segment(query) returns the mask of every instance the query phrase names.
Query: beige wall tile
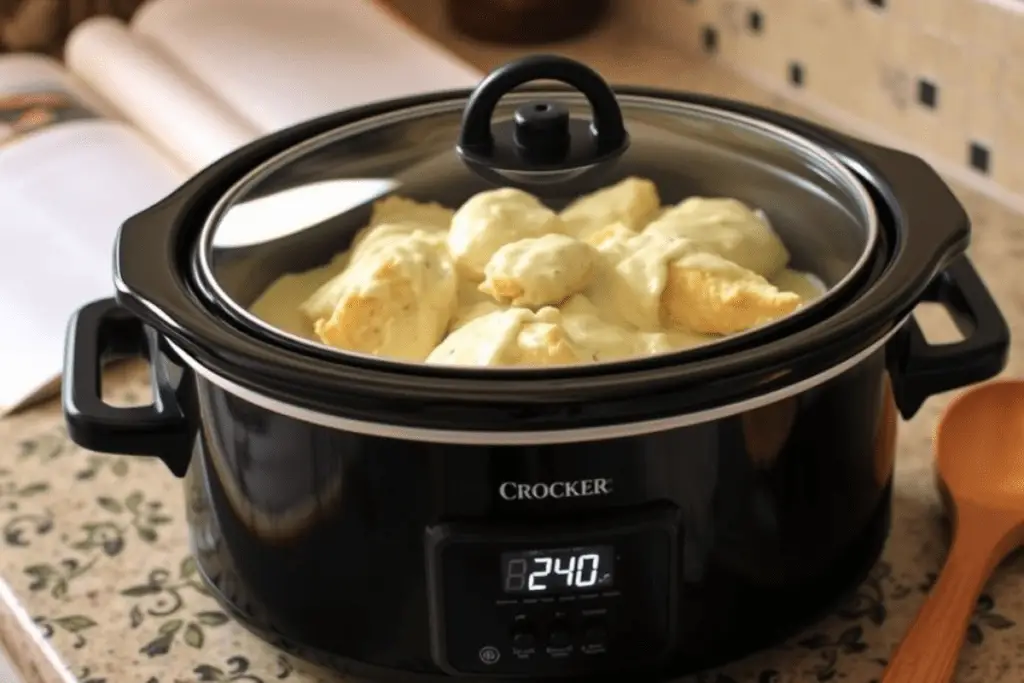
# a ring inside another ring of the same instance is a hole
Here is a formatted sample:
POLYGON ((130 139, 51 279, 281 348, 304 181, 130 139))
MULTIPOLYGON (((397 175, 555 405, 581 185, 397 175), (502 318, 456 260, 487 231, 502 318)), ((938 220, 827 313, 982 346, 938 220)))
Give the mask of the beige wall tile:
POLYGON ((962 168, 970 169, 970 145, 973 140, 989 148, 991 177, 1008 188, 1024 194, 1024 76, 1024 0, 885 0, 885 8, 877 9, 867 0, 696 0, 708 8, 723 37, 722 60, 741 71, 778 85, 788 87, 788 66, 795 60, 803 65, 807 100, 825 103, 906 140, 908 145, 924 150, 962 168), (936 85, 938 102, 933 109, 919 102, 918 92, 921 79, 936 85), (747 17, 752 8, 762 12, 763 30, 760 35, 749 32, 747 17))
POLYGON ((680 48, 691 54, 704 53, 703 27, 713 22, 717 15, 717 0, 699 0, 692 2, 685 0, 645 0, 620 3, 620 20, 629 21, 640 28, 642 32, 658 42, 680 48))
MULTIPOLYGON (((994 92, 989 93, 990 101, 987 106, 994 110, 990 113, 996 120, 997 129, 993 154, 994 161, 992 177, 998 182, 1016 191, 1024 192, 1024 114, 1024 60, 1019 56, 1015 58, 1004 58, 1004 65, 997 84, 993 87, 994 92)), ((972 108, 980 108, 985 105, 974 103, 972 108)))
POLYGON ((777 1, 770 3, 763 3, 758 10, 762 13, 764 24, 761 34, 750 34, 746 40, 748 46, 740 53, 738 64, 749 65, 750 70, 761 77, 783 85, 787 80, 788 64, 795 59, 801 59, 806 52, 806 40, 802 37, 807 33, 799 16, 785 10, 786 3, 777 1))
POLYGON ((912 8, 913 16, 899 18, 899 20, 908 22, 920 32, 932 34, 941 37, 949 37, 950 32, 955 30, 953 18, 957 11, 963 3, 972 4, 975 0, 915 0, 915 4, 912 8))
POLYGON ((944 156, 948 156, 963 165, 969 167, 969 153, 971 141, 975 141, 984 145, 990 150, 990 175, 994 175, 997 170, 1006 163, 1005 150, 999 148, 1000 106, 1005 85, 1004 78, 1004 59, 999 53, 981 49, 974 49, 965 54, 969 74, 966 106, 962 123, 951 131, 951 138, 959 138, 944 156))
MULTIPOLYGON (((922 12, 922 7, 927 3, 929 5, 936 2, 942 2, 945 0, 884 0, 885 7, 881 9, 870 8, 876 12, 883 15, 887 19, 898 21, 915 23, 920 24, 922 12)), ((870 6, 869 0, 854 0, 865 4, 870 6)))
POLYGON ((951 4, 948 14, 945 34, 953 40, 965 46, 983 47, 997 53, 1003 51, 1009 32, 1009 24, 1020 21, 1024 16, 1017 12, 1008 12, 1004 5, 998 5, 986 0, 950 0, 951 4))
POLYGON ((993 158, 993 168, 992 177, 996 182, 1010 190, 1024 195, 1024 120, 1019 116, 1001 108, 1000 113, 1000 123, 992 154, 993 158))
POLYGON ((869 85, 862 94, 862 103, 856 106, 860 117, 876 126, 908 139, 913 139, 914 131, 911 121, 911 111, 914 105, 914 72, 908 66, 907 55, 915 33, 905 24, 886 20, 880 24, 871 52, 862 56, 869 68, 868 81, 869 85))
POLYGON ((968 44, 977 45, 984 45, 1008 57, 1015 56, 1019 61, 1024 53, 1024 3, 1017 0, 975 0, 975 9, 965 20, 965 34, 968 44))
POLYGON ((908 112, 908 120, 915 140, 923 145, 952 160, 958 160, 959 152, 953 150, 950 141, 951 137, 958 137, 954 131, 963 131, 969 102, 970 78, 964 52, 949 40, 940 36, 924 33, 912 35, 905 62, 911 70, 913 95, 908 112), (924 83, 932 83, 937 93, 937 104, 931 109, 918 99, 920 86, 924 83))

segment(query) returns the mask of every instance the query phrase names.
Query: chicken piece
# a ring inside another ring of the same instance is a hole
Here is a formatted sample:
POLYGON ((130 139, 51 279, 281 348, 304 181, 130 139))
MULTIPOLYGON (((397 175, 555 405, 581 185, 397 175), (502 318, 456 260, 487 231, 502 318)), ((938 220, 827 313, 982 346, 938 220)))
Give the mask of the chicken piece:
POLYGON ((635 177, 629 177, 615 184, 579 198, 563 210, 560 215, 567 233, 584 240, 591 234, 614 223, 620 223, 632 230, 639 231, 656 215, 660 207, 660 200, 657 188, 651 180, 635 177))
POLYGON ((573 342, 560 323, 558 311, 547 307, 535 313, 529 309, 513 308, 491 313, 475 318, 450 334, 427 356, 426 363, 438 365, 463 365, 485 367, 539 366, 574 364, 592 361, 593 357, 573 342))
POLYGON ((400 239, 417 232, 433 241, 442 248, 446 248, 445 241, 445 233, 439 229, 424 226, 424 224, 410 222, 408 223, 387 223, 368 226, 361 234, 360 239, 354 243, 349 252, 349 259, 350 263, 369 255, 379 248, 386 247, 396 238, 400 239))
POLYGON ((630 251, 631 239, 641 234, 620 223, 615 223, 591 233, 586 237, 585 241, 599 252, 605 259, 616 263, 622 260, 630 251))
POLYGON ((494 304, 493 298, 479 290, 479 283, 465 278, 460 278, 459 283, 459 307, 461 308, 484 302, 494 304))
POLYGON ((600 311, 586 296, 578 294, 569 298, 560 308, 562 324, 572 341, 592 354, 596 360, 605 361, 628 358, 638 355, 639 337, 640 333, 605 320, 600 311))
POLYGON ((396 237, 373 253, 353 262, 345 272, 337 278, 336 290, 340 295, 331 314, 315 320, 314 331, 323 343, 336 348, 410 361, 423 361, 442 338, 457 306, 457 279, 454 266, 442 243, 429 234, 417 231, 407 235, 396 237))
POLYGON ((485 268, 485 281, 478 287, 481 292, 488 294, 500 303, 509 303, 513 306, 534 308, 559 302, 586 287, 592 276, 596 253, 588 244, 562 234, 549 234, 536 238, 528 238, 503 246, 495 252, 485 268))
POLYGON ((491 300, 485 300, 465 305, 460 305, 455 314, 449 326, 449 333, 459 329, 474 320, 485 315, 506 310, 508 309, 497 304, 491 300))
POLYGON ((578 294, 569 298, 560 308, 563 326, 574 343, 583 348, 599 361, 610 361, 661 354, 709 342, 715 337, 680 332, 641 332, 618 325, 604 319, 601 312, 586 296, 578 294))
POLYGON ((533 195, 514 188, 501 188, 476 194, 463 204, 454 215, 448 237, 448 247, 460 270, 464 276, 477 282, 483 281, 485 268, 495 252, 503 246, 527 238, 538 237, 563 230, 558 215, 545 206, 533 195))
POLYGON ((373 203, 370 222, 355 235, 349 249, 350 260, 358 257, 373 243, 381 237, 388 237, 400 234, 408 234, 415 230, 427 232, 440 232, 449 230, 454 211, 436 203, 422 203, 396 195, 391 195, 373 203))
POLYGON ((458 284, 458 300, 457 309, 449 325, 448 331, 451 332, 480 316, 497 311, 505 310, 509 307, 498 305, 492 298, 480 291, 478 283, 460 278, 458 284))
POLYGON ((666 283, 660 297, 662 317, 667 327, 700 333, 726 335, 740 332, 762 325, 792 312, 800 306, 802 298, 794 293, 780 291, 762 276, 712 253, 697 252, 682 256, 669 263, 666 283))
POLYGON ((446 250, 444 233, 440 232, 424 231, 419 224, 384 224, 372 227, 358 247, 337 256, 332 262, 337 268, 337 275, 329 279, 316 290, 299 308, 309 321, 330 317, 349 285, 345 275, 348 270, 365 259, 374 260, 382 251, 386 252, 392 249, 394 244, 416 234, 416 240, 430 243, 434 248, 442 251, 446 250))
POLYGON ((404 224, 413 223, 442 230, 449 230, 455 211, 434 202, 422 203, 396 195, 390 195, 373 203, 370 225, 389 224, 404 224))
POLYGON ((702 251, 711 252, 747 269, 769 278, 782 270, 789 261, 789 253, 763 213, 753 211, 738 200, 727 198, 710 198, 692 197, 671 208, 644 229, 644 233, 657 233, 667 237, 689 239, 702 251))
POLYGON ((662 331, 660 298, 667 281, 668 263, 695 249, 688 240, 666 238, 658 234, 620 232, 616 237, 604 240, 597 250, 603 256, 600 268, 586 292, 607 320, 648 332, 662 331))

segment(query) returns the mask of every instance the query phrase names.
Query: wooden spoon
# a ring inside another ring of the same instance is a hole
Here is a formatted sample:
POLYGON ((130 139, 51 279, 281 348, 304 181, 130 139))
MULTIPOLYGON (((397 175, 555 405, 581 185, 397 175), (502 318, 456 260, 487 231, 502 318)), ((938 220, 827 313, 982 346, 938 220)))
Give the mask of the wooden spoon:
POLYGON ((953 542, 943 570, 902 643, 897 647, 881 679, 883 683, 947 683, 953 680, 959 654, 979 595, 994 569, 1009 553, 1024 543, 1024 381, 998 381, 972 388, 954 400, 941 419, 936 434, 936 454, 938 475, 954 526, 953 542))

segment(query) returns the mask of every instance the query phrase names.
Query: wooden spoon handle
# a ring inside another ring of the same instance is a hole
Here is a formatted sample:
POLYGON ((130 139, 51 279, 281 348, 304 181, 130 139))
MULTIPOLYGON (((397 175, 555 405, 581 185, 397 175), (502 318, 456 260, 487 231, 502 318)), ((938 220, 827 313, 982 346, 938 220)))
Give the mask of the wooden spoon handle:
POLYGON ((993 514, 967 507, 961 510, 958 506, 955 536, 948 557, 939 577, 905 637, 898 646, 882 676, 881 683, 949 683, 953 678, 964 639, 979 596, 993 570, 1017 544, 1017 530, 1020 524, 1015 520, 1003 520, 993 514))

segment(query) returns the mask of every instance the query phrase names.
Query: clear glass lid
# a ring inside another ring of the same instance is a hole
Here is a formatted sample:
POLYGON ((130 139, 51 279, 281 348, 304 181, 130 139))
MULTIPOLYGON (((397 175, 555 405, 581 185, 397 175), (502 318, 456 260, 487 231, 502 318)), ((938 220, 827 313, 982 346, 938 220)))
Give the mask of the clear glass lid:
POLYGON ((872 201, 855 176, 834 157, 798 135, 753 118, 687 101, 682 95, 614 94, 590 69, 561 58, 542 57, 509 64, 485 79, 470 97, 445 94, 384 109, 295 146, 252 171, 227 193, 207 220, 194 262, 219 304, 257 333, 337 351, 397 362, 501 368, 608 362, 678 351, 745 334, 809 311, 838 291, 859 270, 874 248, 878 229, 872 201), (509 90, 538 79, 563 81, 576 88, 509 90))

